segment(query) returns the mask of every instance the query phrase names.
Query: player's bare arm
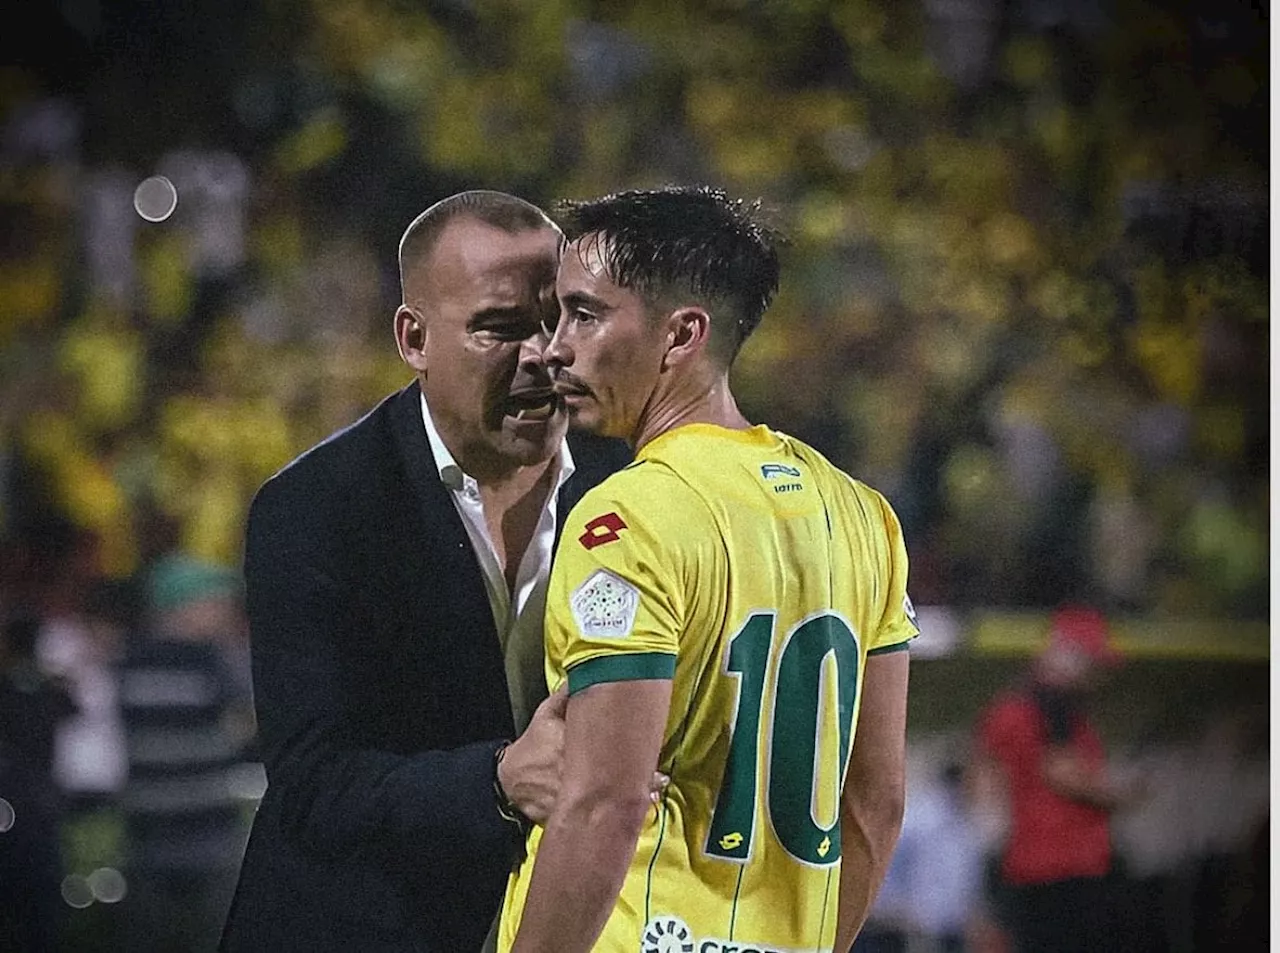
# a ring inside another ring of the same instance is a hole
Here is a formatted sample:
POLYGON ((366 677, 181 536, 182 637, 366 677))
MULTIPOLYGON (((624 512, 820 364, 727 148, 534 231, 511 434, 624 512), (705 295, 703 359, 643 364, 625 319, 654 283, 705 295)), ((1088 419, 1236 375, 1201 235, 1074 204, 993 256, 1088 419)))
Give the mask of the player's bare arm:
MULTIPOLYGON (((564 739, 564 720, 568 695, 567 685, 563 685, 539 705, 524 732, 509 745, 497 767, 498 782, 507 798, 529 821, 542 826, 551 814, 560 788, 564 739)), ((662 772, 654 772, 650 778, 649 798, 656 802, 670 779, 662 772)))
POLYGON ((654 679, 595 684, 573 695, 567 703, 561 791, 539 847, 513 953, 587 953, 595 943, 617 899, 647 813, 653 807, 650 792, 670 705, 672 681, 654 679))
POLYGON ((867 656, 858 726, 841 800, 841 844, 842 850, 839 913, 834 950, 843 953, 849 950, 863 924, 886 873, 901 827, 905 802, 905 746, 909 657, 907 650, 867 656))

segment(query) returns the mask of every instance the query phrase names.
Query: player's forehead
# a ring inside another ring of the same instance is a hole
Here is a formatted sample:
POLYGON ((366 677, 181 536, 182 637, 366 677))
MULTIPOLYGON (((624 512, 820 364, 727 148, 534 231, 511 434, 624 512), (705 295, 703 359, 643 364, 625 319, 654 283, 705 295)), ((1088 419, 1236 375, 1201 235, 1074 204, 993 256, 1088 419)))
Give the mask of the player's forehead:
POLYGON ((610 248, 609 238, 598 232, 584 234, 566 242, 563 248, 560 261, 561 271, 567 270, 570 275, 580 274, 597 280, 608 277, 608 259, 610 248))
POLYGON ((599 233, 589 233, 568 242, 563 246, 557 275, 557 292, 560 297, 583 294, 615 301, 631 297, 633 292, 616 284, 610 273, 610 248, 608 238, 599 233))

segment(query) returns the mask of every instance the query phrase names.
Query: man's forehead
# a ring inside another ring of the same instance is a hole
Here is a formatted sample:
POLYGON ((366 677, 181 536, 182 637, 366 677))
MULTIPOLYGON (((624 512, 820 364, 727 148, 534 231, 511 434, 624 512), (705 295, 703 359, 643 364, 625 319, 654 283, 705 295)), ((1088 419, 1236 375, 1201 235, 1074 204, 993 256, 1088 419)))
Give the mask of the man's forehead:
POLYGON ((461 220, 448 226, 434 249, 427 269, 429 280, 444 287, 468 284, 495 286, 526 287, 531 279, 538 281, 552 281, 557 261, 558 234, 552 229, 531 229, 511 232, 477 221, 461 220))
POLYGON ((457 231, 442 236, 462 260, 478 271, 489 271, 542 266, 548 261, 554 262, 557 258, 559 236, 552 228, 526 229, 512 232, 477 221, 461 221, 457 231))

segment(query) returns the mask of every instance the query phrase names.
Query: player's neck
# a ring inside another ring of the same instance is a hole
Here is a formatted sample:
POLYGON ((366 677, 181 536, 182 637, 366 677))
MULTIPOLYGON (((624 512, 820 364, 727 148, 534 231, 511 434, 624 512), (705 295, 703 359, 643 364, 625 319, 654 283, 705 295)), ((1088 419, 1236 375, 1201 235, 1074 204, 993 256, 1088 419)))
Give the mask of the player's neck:
POLYGON ((741 412, 729 387, 727 372, 714 377, 709 386, 704 382, 690 386, 675 385, 656 390, 639 421, 631 445, 638 450, 662 434, 681 426, 696 423, 710 424, 730 429, 749 429, 752 425, 741 412))

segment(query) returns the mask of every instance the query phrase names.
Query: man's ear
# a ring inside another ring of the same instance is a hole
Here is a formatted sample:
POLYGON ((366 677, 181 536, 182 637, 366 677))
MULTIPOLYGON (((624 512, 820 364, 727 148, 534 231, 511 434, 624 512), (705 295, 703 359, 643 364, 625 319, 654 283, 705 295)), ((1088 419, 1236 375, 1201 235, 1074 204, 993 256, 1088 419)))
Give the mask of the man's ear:
POLYGON ((396 311, 394 322, 394 330, 398 350, 405 363, 417 372, 426 372, 426 351, 428 336, 426 324, 423 314, 403 303, 396 311))
POLYGON ((701 354, 710 342, 711 320, 709 313, 703 308, 694 306, 682 306, 669 314, 667 319, 668 330, 667 334, 668 348, 663 361, 664 368, 681 364, 701 354))

